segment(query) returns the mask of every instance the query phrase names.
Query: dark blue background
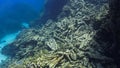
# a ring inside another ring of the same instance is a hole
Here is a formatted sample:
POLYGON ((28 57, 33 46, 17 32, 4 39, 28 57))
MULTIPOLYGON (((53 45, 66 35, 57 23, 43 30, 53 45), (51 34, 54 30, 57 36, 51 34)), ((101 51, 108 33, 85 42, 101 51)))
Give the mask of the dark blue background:
POLYGON ((7 34, 15 32, 21 29, 22 28, 20 24, 23 22, 28 22, 28 24, 31 20, 32 21, 40 16, 40 13, 44 5, 44 2, 47 0, 0 0, 0 38, 6 35, 7 34))

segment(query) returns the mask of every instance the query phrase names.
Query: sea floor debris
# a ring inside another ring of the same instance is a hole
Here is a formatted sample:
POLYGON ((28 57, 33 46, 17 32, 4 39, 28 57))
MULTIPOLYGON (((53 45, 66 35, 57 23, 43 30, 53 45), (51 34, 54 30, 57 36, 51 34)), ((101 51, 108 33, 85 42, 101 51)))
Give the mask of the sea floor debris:
POLYGON ((103 20, 108 13, 108 5, 106 0, 102 0, 96 1, 98 0, 91 0, 95 2, 93 3, 87 0, 68 0, 68 3, 64 6, 62 11, 61 14, 58 15, 58 20, 56 21, 50 19, 47 22, 43 27, 38 29, 34 28, 30 28, 22 31, 18 37, 16 41, 9 45, 4 48, 2 53, 7 55, 12 55, 11 54, 12 53, 9 54, 9 50, 11 50, 10 46, 12 46, 16 47, 15 53, 11 56, 15 57, 11 59, 13 61, 7 61, 12 63, 8 64, 9 66, 7 67, 12 68, 116 68, 116 66, 113 59, 105 55, 105 47, 104 49, 103 45, 108 45, 102 40, 96 40, 96 36, 97 34, 106 22, 102 21, 100 22, 98 21, 103 20), (98 28, 94 27, 95 23, 100 24, 98 28), (100 4, 95 4, 98 3, 100 4))

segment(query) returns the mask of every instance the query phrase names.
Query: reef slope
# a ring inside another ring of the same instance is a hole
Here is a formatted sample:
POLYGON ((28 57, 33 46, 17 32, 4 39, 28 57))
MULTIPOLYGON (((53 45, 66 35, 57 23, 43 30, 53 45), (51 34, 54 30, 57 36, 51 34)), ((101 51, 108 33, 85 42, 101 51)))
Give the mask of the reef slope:
POLYGON ((68 0, 66 4, 63 8, 61 12, 57 17, 57 20, 51 19, 47 20, 46 24, 41 27, 43 28, 32 28, 23 30, 14 42, 3 48, 2 53, 8 56, 10 56, 7 61, 4 61, 4 67, 6 64, 6 67, 11 68, 117 68, 116 65, 115 63, 114 65, 114 60, 105 53, 109 51, 108 50, 110 45, 109 42, 99 36, 101 36, 101 31, 103 30, 107 31, 107 29, 105 27, 108 22, 108 20, 106 17, 108 13, 108 8, 109 10, 108 4, 106 0, 90 0, 92 1, 86 0, 68 0))

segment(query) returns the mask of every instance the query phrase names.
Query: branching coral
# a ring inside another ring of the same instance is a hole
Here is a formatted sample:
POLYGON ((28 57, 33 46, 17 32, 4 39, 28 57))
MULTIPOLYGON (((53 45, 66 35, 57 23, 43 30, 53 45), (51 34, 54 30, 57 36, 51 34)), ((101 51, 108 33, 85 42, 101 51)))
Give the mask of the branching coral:
POLYGON ((106 68, 110 68, 110 65, 112 64, 113 66, 111 66, 112 67, 114 67, 114 65, 112 59, 104 55, 104 48, 102 48, 101 44, 96 41, 95 36, 97 32, 98 31, 93 28, 93 25, 98 22, 95 21, 103 18, 107 13, 107 9, 105 9, 105 5, 107 5, 106 3, 102 2, 96 6, 92 3, 88 1, 84 0, 69 0, 67 4, 64 6, 63 11, 58 17, 58 20, 56 21, 52 20, 48 20, 46 24, 40 29, 29 29, 24 31, 24 36, 22 33, 20 36, 13 44, 16 44, 20 49, 21 50, 17 53, 22 52, 22 53, 16 55, 18 56, 22 56, 24 47, 27 53, 25 54, 21 60, 24 58, 25 61, 23 65, 27 68, 33 67, 34 68, 41 68, 39 67, 46 68, 44 67, 51 68, 106 68), (29 55, 28 57, 24 57, 28 53, 33 51, 34 55, 29 55), (69 11, 69 15, 68 13, 67 16, 61 17, 61 15, 66 14, 66 11, 69 11), (30 48, 31 45, 32 49, 26 49, 27 47, 30 48), (31 42, 34 41, 33 43, 25 43, 27 42, 31 42), (95 9, 97 8, 98 10, 95 9), (99 5, 99 9, 98 7, 99 5))

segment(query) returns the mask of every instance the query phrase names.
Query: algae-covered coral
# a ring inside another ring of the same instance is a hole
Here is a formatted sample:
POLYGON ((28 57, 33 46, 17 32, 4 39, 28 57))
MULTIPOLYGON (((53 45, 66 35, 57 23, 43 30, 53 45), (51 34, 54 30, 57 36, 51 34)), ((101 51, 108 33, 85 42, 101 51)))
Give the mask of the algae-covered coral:
POLYGON ((8 61, 5 62, 8 63, 8 68, 116 68, 116 66, 113 59, 105 55, 105 49, 103 46, 107 44, 105 42, 101 40, 97 41, 96 36, 98 32, 99 32, 103 25, 101 25, 106 23, 106 22, 100 20, 103 20, 108 13, 108 5, 106 0, 91 0, 94 2, 92 2, 88 0, 68 0, 66 5, 64 5, 64 6, 61 13, 58 16, 57 21, 55 20, 50 20, 52 19, 47 20, 46 24, 41 27, 43 28, 32 28, 23 30, 18 37, 17 40, 7 46, 3 48, 2 53, 6 55, 11 56, 8 61), (95 23, 100 24, 97 28, 93 25, 97 24, 95 23), (13 50, 13 52, 8 52, 11 50, 13 50))

